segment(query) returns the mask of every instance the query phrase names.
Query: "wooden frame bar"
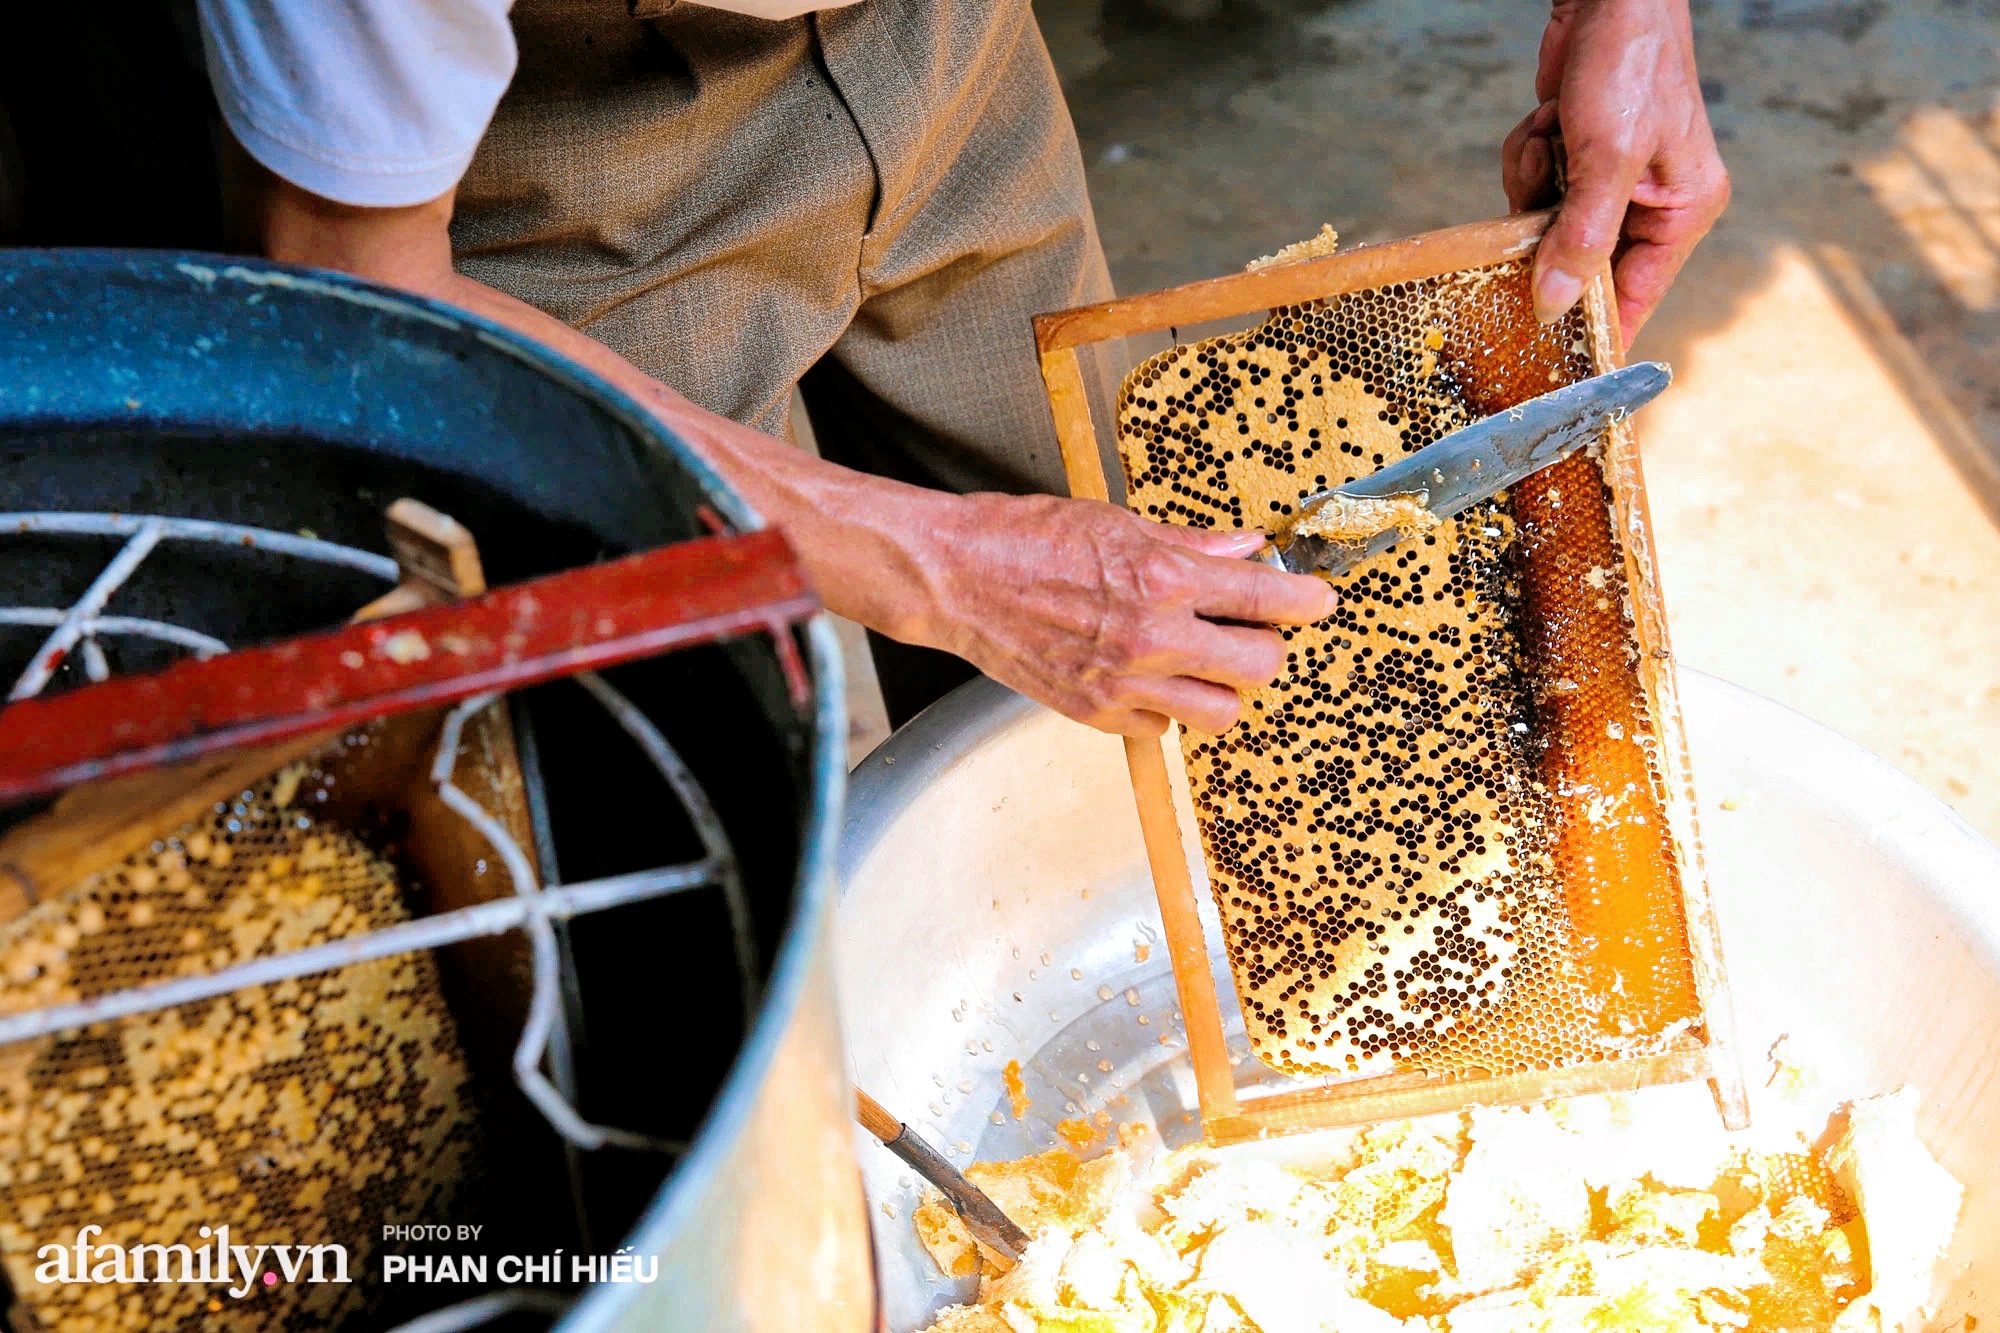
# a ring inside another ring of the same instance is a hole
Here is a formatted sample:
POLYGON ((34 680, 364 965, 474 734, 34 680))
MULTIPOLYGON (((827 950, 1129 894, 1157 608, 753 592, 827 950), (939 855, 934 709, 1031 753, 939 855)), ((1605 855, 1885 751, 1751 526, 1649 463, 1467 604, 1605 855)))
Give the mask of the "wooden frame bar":
MULTIPOLYGON (((1160 738, 1125 738, 1124 744, 1149 863, 1162 916, 1205 1124, 1232 1120, 1238 1111, 1218 1000, 1208 969, 1206 947, 1198 916, 1198 901, 1183 851, 1178 821, 1173 806, 1167 762, 1160 738)), ((1073 348, 1044 351, 1041 360, 1073 497, 1107 501, 1108 491, 1078 358, 1073 348)))
MULTIPOLYGON (((1219 1144, 1282 1133, 1460 1109, 1469 1104, 1510 1104, 1708 1077, 1726 1126, 1747 1126, 1748 1114, 1716 923, 1702 870, 1686 754, 1679 744, 1659 746, 1706 1042, 1641 1057, 1475 1079, 1402 1074, 1301 1086, 1283 1093, 1240 1096, 1228 1059, 1222 1017, 1161 741, 1126 739, 1126 755, 1184 1020, 1207 1140, 1219 1144)), ((1358 291, 1527 258, 1533 254, 1555 213, 1547 210, 1481 222, 1320 258, 1248 271, 1147 294, 1035 317, 1037 347, 1072 496, 1107 500, 1108 483, 1076 349, 1090 344, 1252 315, 1358 291)), ((1610 432, 1603 460, 1635 605, 1634 623, 1642 655, 1641 682, 1659 728, 1681 735, 1653 549, 1638 537, 1649 533, 1637 448, 1629 428, 1621 423, 1610 432)), ((1591 276, 1584 293, 1592 364, 1597 374, 1623 363, 1609 267, 1591 276)))
POLYGON ((1036 316, 1033 322, 1039 351, 1046 357, 1052 351, 1255 313, 1355 291, 1497 263, 1531 254, 1554 216, 1552 209, 1468 224, 1400 241, 1363 246, 1336 255, 1242 272, 1147 294, 1036 316))
MULTIPOLYGON (((1615 525, 1626 560, 1626 584, 1633 592, 1633 624, 1640 654, 1638 669, 1644 692, 1652 708, 1656 741, 1671 737, 1682 743, 1659 745, 1657 757, 1681 879, 1689 946, 1707 1035, 1708 1065, 1705 1071, 1725 1125, 1731 1129, 1748 1128, 1750 1117, 1736 1022, 1725 979, 1719 924, 1708 888, 1689 756, 1686 750, 1671 649, 1638 442, 1629 422, 1620 420, 1607 429, 1602 466, 1612 493, 1615 525)), ((1622 333, 1612 280, 1608 268, 1589 283, 1584 293, 1593 372, 1601 374, 1624 364, 1622 333)))
POLYGON ((1387 1119, 1460 1111, 1469 1106, 1502 1106, 1537 1101, 1550 1097, 1633 1090, 1665 1083, 1692 1081, 1709 1075, 1709 1058, 1704 1050, 1687 1050, 1573 1067, 1557 1088, 1550 1087, 1550 1074, 1540 1072, 1495 1076, 1472 1080, 1398 1074, 1349 1084, 1339 1097, 1329 1097, 1323 1084, 1242 1100, 1237 1114, 1203 1130, 1209 1143, 1221 1145, 1281 1134, 1372 1123, 1387 1119))

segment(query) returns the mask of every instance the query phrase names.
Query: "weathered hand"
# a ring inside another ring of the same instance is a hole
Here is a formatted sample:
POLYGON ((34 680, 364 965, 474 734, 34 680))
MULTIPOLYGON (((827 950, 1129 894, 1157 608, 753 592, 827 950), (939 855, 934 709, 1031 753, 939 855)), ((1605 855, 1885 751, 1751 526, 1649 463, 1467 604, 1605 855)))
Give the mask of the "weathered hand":
POLYGON ((695 406, 580 332, 453 270, 448 233, 452 196, 409 209, 362 209, 316 198, 278 182, 265 202, 265 246, 273 257, 339 268, 461 305, 536 338, 591 369, 653 409, 664 423, 726 473, 758 510, 784 529, 829 608, 898 639, 958 652, 999 680, 1088 724, 1132 735, 1158 735, 1171 715, 1202 731, 1223 731, 1241 710, 1237 690, 1267 685, 1281 669, 1286 651, 1278 633, 1214 620, 1305 624, 1330 614, 1337 600, 1326 583, 1242 559, 1263 545, 1260 534, 1205 532, 1150 523, 1110 504, 1045 497, 956 496, 854 472, 695 406))
POLYGON ((1046 497, 974 495, 953 499, 947 555, 932 562, 932 621, 923 637, 972 661, 989 675, 1073 718, 1101 729, 1136 736, 1159 735, 1170 716, 1199 731, 1220 732, 1238 719, 1241 690, 1267 685, 1283 666, 1285 648, 1276 631, 1214 621, 1307 624, 1329 615, 1338 599, 1325 582, 1243 559, 1263 544, 1259 533, 1201 531, 1149 522, 1107 503, 1046 497))
POLYGON ((1534 290, 1538 318, 1551 323, 1575 304, 1586 276, 1611 259, 1623 335, 1628 344, 1657 305, 1695 246, 1722 213, 1730 194, 1729 177, 1717 151, 1699 88, 1686 0, 1556 0, 1541 46, 1535 92, 1541 104, 1509 134, 1502 149, 1503 181, 1511 206, 1519 211, 1551 202, 1555 185, 1550 135, 1559 129, 1567 155, 1567 195, 1537 255, 1534 290))

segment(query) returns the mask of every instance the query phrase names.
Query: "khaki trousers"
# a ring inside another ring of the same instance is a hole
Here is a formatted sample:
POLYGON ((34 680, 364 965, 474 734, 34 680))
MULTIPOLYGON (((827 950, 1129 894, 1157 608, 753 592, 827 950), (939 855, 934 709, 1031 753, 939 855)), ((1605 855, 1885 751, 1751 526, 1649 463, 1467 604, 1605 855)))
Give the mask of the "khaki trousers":
MULTIPOLYGON (((637 0, 635 18, 623 0, 518 0, 519 72, 459 193, 453 233, 461 269, 588 332, 703 407, 781 435, 798 385, 823 455, 843 465, 933 488, 1063 492, 1062 467, 1034 354, 1030 316, 1110 296, 1075 137, 1049 57, 1025 0, 871 0, 778 23, 672 1, 637 0)), ((962 663, 877 644, 878 665, 896 722, 971 671, 962 663)))

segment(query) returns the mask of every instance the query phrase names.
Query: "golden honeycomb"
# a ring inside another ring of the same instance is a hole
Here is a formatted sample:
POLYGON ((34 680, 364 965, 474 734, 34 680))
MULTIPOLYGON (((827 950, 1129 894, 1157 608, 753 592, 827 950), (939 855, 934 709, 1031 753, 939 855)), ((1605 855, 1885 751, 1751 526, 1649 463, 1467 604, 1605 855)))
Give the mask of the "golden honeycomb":
MULTIPOLYGON (((0 1048, 0 1256, 15 1297, 14 1326, 66 1331, 325 1328, 368 1308, 371 1243, 384 1221, 442 1216, 474 1152, 466 1070, 431 955, 419 953, 363 963, 0 1048), (344 1244, 350 1283, 255 1280, 246 1296, 228 1293, 243 1277, 217 1283, 37 1281, 39 1247, 75 1244, 79 1228, 96 1225, 89 1245, 215 1245, 200 1229, 227 1226, 232 1246, 344 1244)), ((307 816, 292 799, 300 770, 291 771, 0 929, 0 1011, 18 1013, 355 935, 408 919, 395 868, 353 835, 307 816)))
MULTIPOLYGON (((1182 748, 1207 866, 1252 1047, 1265 1063, 1292 1075, 1407 1073, 1473 1077, 1538 1071, 1677 1048, 1702 1040, 1701 1013, 1651 711, 1642 684, 1626 562, 1600 457, 1580 453, 1336 578, 1342 604, 1327 622, 1283 631, 1289 650, 1282 676, 1248 695, 1243 721, 1219 736, 1183 733, 1182 748)), ((1355 480, 1469 422, 1592 374, 1591 334, 1580 309, 1546 329, 1534 320, 1524 260, 1280 308, 1252 329, 1174 347, 1135 368, 1118 397, 1117 434, 1131 508, 1157 520, 1206 528, 1284 528, 1304 495, 1355 480)))

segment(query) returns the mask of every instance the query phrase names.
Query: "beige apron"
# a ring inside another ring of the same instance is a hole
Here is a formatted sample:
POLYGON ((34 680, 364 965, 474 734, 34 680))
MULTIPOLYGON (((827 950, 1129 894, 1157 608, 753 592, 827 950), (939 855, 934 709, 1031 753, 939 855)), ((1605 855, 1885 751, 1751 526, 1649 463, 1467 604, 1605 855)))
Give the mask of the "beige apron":
MULTIPOLYGON (((1033 347, 1030 316, 1111 296, 1072 122, 1027 0, 870 0, 775 23, 671 0, 547 0, 516 0, 521 67, 459 192, 453 235, 461 269, 588 332, 703 407, 783 435, 797 384, 824 457, 870 473, 954 491, 1063 492, 1062 466, 1033 347)), ((890 721, 897 725, 974 672, 959 659, 870 636, 890 721)), ((1094 354, 1084 362, 1106 421, 1113 384, 1094 354)))
POLYGON ((1061 462, 1036 366, 1029 316, 1110 295, 1073 130, 1045 47, 1025 0, 873 0, 775 23, 681 2, 641 0, 637 19, 622 0, 518 0, 521 68, 460 191, 454 238, 462 269, 594 335, 702 406, 778 434, 784 431, 792 386, 801 385, 823 454, 869 472, 951 490, 1062 491, 1061 462))

